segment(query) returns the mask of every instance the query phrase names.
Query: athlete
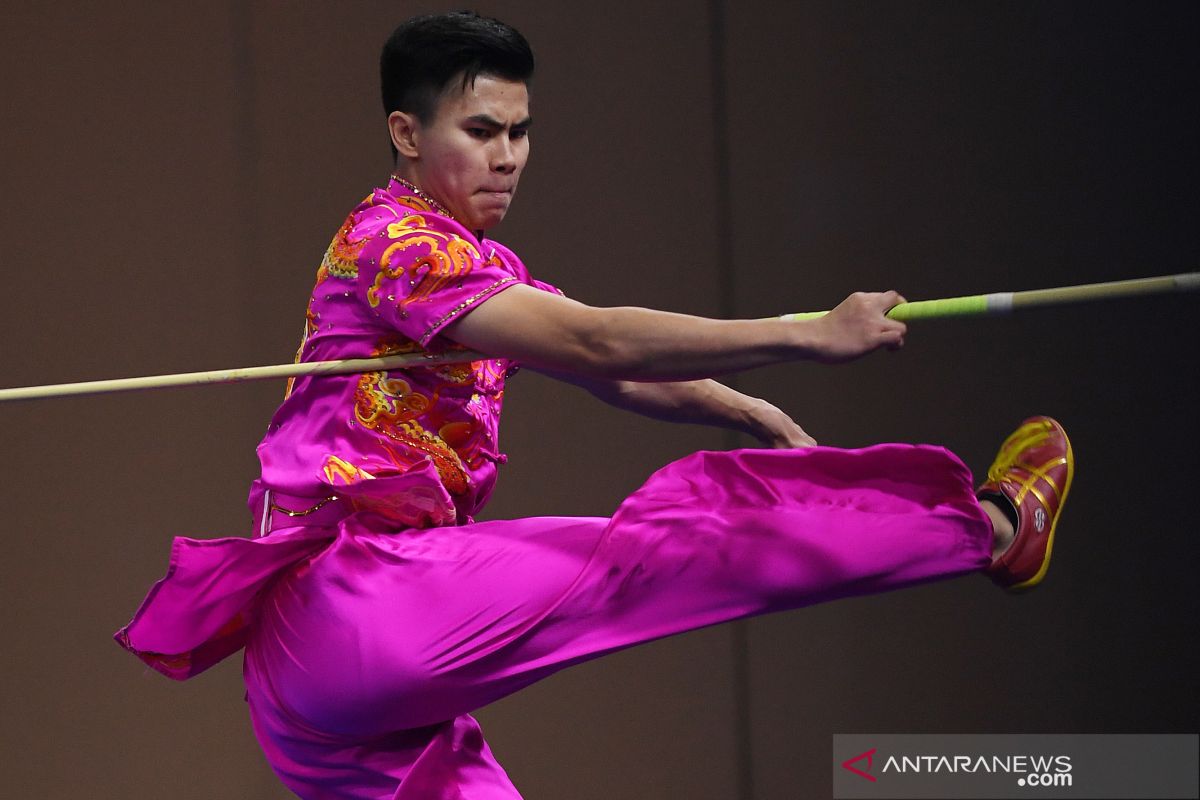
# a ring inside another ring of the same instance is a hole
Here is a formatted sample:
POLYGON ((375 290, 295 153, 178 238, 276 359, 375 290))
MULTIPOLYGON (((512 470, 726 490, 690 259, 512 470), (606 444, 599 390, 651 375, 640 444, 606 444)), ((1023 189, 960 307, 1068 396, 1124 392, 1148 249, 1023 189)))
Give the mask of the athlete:
POLYGON ((1074 467, 1062 426, 1047 417, 1031 417, 1006 441, 980 489, 958 457, 940 447, 886 444, 853 451, 819 446, 780 409, 715 382, 714 376, 798 359, 835 363, 903 345, 905 326, 884 314, 903 299, 897 292, 855 293, 824 317, 806 322, 707 319, 640 308, 596 308, 533 278, 516 254, 485 235, 507 215, 529 155, 531 50, 517 30, 469 12, 410 19, 393 33, 381 58, 382 92, 395 161, 393 175, 350 212, 320 263, 298 359, 305 361, 468 349, 487 355, 477 362, 295 380, 259 447, 262 471, 249 496, 255 524, 250 538, 174 541, 169 569, 117 641, 166 675, 184 680, 242 648, 251 721, 269 762, 287 786, 304 798, 519 798, 469 713, 569 665, 652 639, 749 616, 980 571, 1007 588, 1026 589, 1042 580, 1074 467), (764 448, 696 453, 658 471, 608 518, 532 518, 476 523, 504 459, 496 443, 505 382, 518 364, 579 384, 613 405, 653 417, 733 428, 758 437, 764 448))

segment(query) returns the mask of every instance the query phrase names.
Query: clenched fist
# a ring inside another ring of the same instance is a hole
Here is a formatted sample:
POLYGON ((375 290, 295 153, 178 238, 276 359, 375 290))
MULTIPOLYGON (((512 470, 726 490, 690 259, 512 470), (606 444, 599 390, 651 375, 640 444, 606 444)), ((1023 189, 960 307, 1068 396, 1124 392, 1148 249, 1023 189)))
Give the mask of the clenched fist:
POLYGON ((817 360, 827 363, 839 363, 855 359, 883 347, 894 350, 902 346, 907 328, 905 324, 885 316, 887 310, 906 301, 898 292, 890 291, 881 293, 855 292, 827 314, 813 321, 818 330, 817 360))

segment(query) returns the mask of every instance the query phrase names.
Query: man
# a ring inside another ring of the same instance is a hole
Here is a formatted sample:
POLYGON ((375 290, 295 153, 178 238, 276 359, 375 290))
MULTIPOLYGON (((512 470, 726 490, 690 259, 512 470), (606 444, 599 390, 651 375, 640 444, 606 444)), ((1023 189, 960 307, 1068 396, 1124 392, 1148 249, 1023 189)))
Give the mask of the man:
POLYGON ((803 358, 832 363, 902 345, 905 327, 884 314, 902 299, 896 292, 855 294, 818 321, 710 320, 640 308, 590 308, 533 279, 514 253, 483 235, 507 214, 528 157, 530 50, 520 34, 502 23, 466 13, 417 18, 399 27, 385 47, 380 70, 396 174, 355 208, 334 238, 317 274, 300 359, 316 360, 467 347, 490 356, 478 363, 297 380, 258 447, 263 474, 251 492, 255 539, 175 540, 170 569, 117 640, 168 676, 186 679, 244 646, 247 696, 256 733, 276 774, 301 797, 519 798, 468 712, 574 663, 642 642, 719 622, 984 570, 1004 586, 1026 588, 1042 580, 1073 468, 1069 442, 1056 421, 1031 418, 1004 444, 977 501, 965 466, 942 448, 891 444, 855 451, 821 448, 781 410, 710 380, 715 375, 803 358), (657 472, 610 518, 536 518, 474 523, 504 459, 495 446, 505 380, 517 362, 584 386, 612 404, 654 417, 730 427, 753 434, 770 449, 695 454, 657 472))

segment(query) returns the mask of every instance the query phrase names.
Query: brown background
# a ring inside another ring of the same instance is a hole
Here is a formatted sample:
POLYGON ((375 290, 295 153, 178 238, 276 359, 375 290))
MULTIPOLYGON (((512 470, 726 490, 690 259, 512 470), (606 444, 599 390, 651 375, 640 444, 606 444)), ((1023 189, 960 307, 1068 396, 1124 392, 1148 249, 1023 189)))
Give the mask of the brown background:
MULTIPOLYGON (((538 274, 593 305, 637 304, 709 315, 753 316, 830 306, 851 290, 897 287, 913 299, 1187 271, 1197 269, 1197 15, 1195 3, 674 2, 482 2, 479 7, 520 27, 536 48, 534 153, 513 215, 498 232, 538 274)), ((711 629, 618 654, 568 671, 480 713, 493 747, 528 798, 810 798, 829 794, 832 732, 1159 732, 1197 730, 1196 463, 1197 295, 913 326, 906 350, 846 367, 786 366, 737 377, 739 387, 777 401, 824 443, 851 446, 883 440, 943 442, 982 470, 1000 439, 1028 413, 1059 415, 1075 440, 1080 471, 1049 579, 1035 594, 1012 599, 976 577, 711 629)), ((317 259, 347 210, 389 171, 376 85, 377 48, 397 21, 438 3, 129 3, 100 8, 84 3, 28 4, 6 11, 0 35, 5 300, 0 310, 4 386, 282 362, 291 358, 317 259)), ((3 630, 0 794, 6 797, 284 798, 248 730, 236 658, 183 685, 149 672, 108 640, 164 570, 171 535, 230 536, 247 531, 243 494, 256 469, 253 451, 282 387, 258 384, 10 405, 2 408, 5 561, 0 577, 3 630)), ((511 460, 489 515, 606 514, 654 468, 695 449, 736 446, 735 436, 621 416, 574 390, 524 372, 510 387, 505 437, 511 460)))

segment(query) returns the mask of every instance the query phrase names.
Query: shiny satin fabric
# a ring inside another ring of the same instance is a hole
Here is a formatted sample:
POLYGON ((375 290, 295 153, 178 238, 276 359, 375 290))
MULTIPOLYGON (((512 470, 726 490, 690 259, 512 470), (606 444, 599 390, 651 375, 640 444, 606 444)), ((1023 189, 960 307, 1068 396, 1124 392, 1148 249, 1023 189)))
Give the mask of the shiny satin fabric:
MULTIPOLYGON (((487 359, 468 363, 295 379, 271 421, 257 451, 261 466, 260 488, 318 501, 333 495, 362 494, 387 506, 390 493, 365 485, 434 467, 424 500, 431 501, 420 520, 398 517, 407 524, 437 525, 467 522, 486 502, 494 486, 498 466, 506 460, 499 448, 499 425, 506 380, 518 367, 509 359, 487 359)), ((478 238, 442 210, 432 199, 393 177, 386 187, 375 189, 348 215, 321 260, 305 314, 304 333, 296 359, 304 362, 413 353, 435 353, 461 347, 441 336, 445 327, 496 295, 518 284, 557 294, 555 287, 534 279, 516 254, 496 241, 478 238)))
MULTIPOLYGON (((252 723, 268 760, 287 786, 303 798, 347 798, 511 800, 520 796, 494 758, 469 712, 569 665, 638 643, 732 619, 979 570, 989 562, 991 527, 972 494, 971 475, 953 455, 939 448, 889 444, 863 450, 742 451, 696 454, 659 470, 609 518, 535 518, 477 523, 471 520, 491 494, 499 464, 498 427, 506 379, 517 365, 500 358, 471 363, 295 380, 257 449, 263 469, 248 502, 257 521, 249 538, 174 539, 167 572, 116 639, 167 677, 186 680, 245 647, 244 670, 252 723)), ((298 358, 304 361, 441 350, 457 346, 440 335, 448 324, 516 283, 558 291, 533 279, 514 253, 467 230, 418 189, 395 179, 363 200, 340 228, 320 263, 298 358)))
POLYGON ((293 527, 260 539, 176 540, 170 570, 119 640, 161 671, 182 678, 204 667, 194 658, 246 644, 245 675, 252 720, 270 762, 287 786, 304 798, 519 798, 468 713, 574 663, 646 641, 730 620, 977 571, 990 562, 991 526, 974 497, 970 473, 952 453, 936 447, 889 444, 864 449, 754 450, 693 454, 658 471, 609 518, 528 518, 426 528, 398 528, 385 516, 368 511, 351 514, 334 527, 293 527))

